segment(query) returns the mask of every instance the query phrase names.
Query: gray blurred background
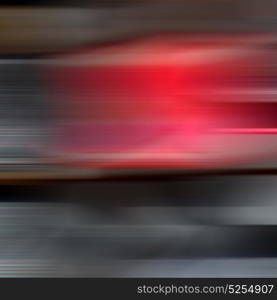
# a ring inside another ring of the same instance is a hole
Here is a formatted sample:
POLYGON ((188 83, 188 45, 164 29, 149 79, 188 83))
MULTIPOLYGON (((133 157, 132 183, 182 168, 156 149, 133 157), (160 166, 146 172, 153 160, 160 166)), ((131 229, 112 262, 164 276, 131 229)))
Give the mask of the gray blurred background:
MULTIPOLYGON (((135 171, 125 179, 105 179, 105 173, 97 170, 58 170, 46 167, 45 147, 51 138, 51 127, 53 123, 53 103, 49 103, 39 72, 37 61, 56 51, 129 38, 147 33, 176 31, 189 32, 231 32, 236 31, 273 32, 277 31, 277 2, 273 0, 254 0, 132 1, 52 1, 1 1, 0 14, 0 228, 0 277, 46 277, 51 276, 72 277, 277 277, 277 178, 275 174, 276 164, 269 163, 266 167, 270 174, 214 174, 190 174, 161 177, 144 176, 133 178, 135 171), (56 177, 64 179, 55 181, 56 177)), ((256 165, 254 170, 265 169, 264 165, 256 165)))

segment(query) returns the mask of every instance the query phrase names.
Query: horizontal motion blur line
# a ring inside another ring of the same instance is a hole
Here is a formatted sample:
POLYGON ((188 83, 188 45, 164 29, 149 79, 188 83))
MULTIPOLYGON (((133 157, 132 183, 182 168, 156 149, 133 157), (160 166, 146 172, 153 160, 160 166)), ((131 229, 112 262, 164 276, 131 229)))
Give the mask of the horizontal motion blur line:
POLYGON ((277 134, 277 128, 218 128, 220 129, 216 129, 212 130, 212 133, 229 134, 277 134))

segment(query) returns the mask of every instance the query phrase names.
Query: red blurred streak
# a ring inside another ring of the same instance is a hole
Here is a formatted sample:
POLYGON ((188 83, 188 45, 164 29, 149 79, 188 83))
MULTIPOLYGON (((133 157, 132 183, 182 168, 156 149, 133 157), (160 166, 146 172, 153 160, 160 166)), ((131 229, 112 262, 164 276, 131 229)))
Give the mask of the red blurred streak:
POLYGON ((212 133, 232 134, 277 134, 277 128, 225 128, 223 129, 216 129, 209 131, 212 133))
MULTIPOLYGON (((255 42, 245 43, 245 48, 241 47, 241 37, 232 38, 225 46, 223 37, 212 39, 211 45, 175 44, 174 38, 158 43, 150 40, 118 46, 114 45, 97 49, 89 48, 63 58, 69 63, 54 66, 50 72, 52 84, 64 92, 64 99, 59 99, 59 103, 63 107, 61 115, 71 121, 60 125, 57 129, 59 137, 54 147, 60 155, 59 162, 80 167, 119 168, 179 168, 209 168, 244 163, 273 156, 269 149, 266 154, 260 150, 258 142, 250 144, 247 140, 232 139, 232 135, 276 134, 277 130, 275 118, 276 110, 271 106, 240 103, 236 105, 232 103, 221 103, 227 96, 210 92, 222 87, 227 79, 236 82, 237 78, 253 78, 253 67, 262 66, 268 61, 267 52, 255 46, 262 44, 258 36, 254 38, 255 42), (127 151, 133 154, 156 153, 162 156, 153 158, 136 156, 124 157, 127 151), (89 157, 89 153, 105 153, 109 158, 89 157), (195 57, 191 50, 201 50, 200 55, 195 57), (176 153, 176 157, 168 158, 167 153, 176 153), (198 153, 195 157, 186 156, 186 153, 198 153), (123 158, 114 157, 114 153, 123 155, 123 158), (223 43, 223 50, 218 53, 217 51, 223 43), (229 137, 232 141, 225 147, 229 137), (185 153, 183 157, 177 155, 181 152, 185 153), (224 134, 231 135, 225 139, 224 134), (127 57, 129 52, 134 54, 127 57), (124 122, 116 126, 117 122, 124 122), (85 60, 91 61, 88 65, 85 60), (234 155, 233 148, 237 151, 234 155), (260 127, 264 124, 265 128, 260 127)), ((228 97, 240 102, 244 100, 244 96, 236 96, 227 94, 228 97)), ((259 77, 265 77, 268 73, 263 69, 259 71, 259 77)), ((240 83, 233 88, 241 88, 240 83)))

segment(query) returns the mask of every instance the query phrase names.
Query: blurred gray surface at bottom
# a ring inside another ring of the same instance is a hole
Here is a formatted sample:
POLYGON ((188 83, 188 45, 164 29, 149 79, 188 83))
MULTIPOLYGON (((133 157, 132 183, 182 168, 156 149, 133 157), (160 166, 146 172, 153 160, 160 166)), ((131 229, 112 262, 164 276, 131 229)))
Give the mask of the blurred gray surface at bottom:
POLYGON ((33 185, 27 187, 9 186, 1 186, 0 219, 0 277, 7 277, 277 277, 277 245, 276 241, 277 209, 277 176, 216 176, 194 176, 172 181, 151 181, 147 180, 112 182, 90 182, 47 184, 42 187, 33 185))

